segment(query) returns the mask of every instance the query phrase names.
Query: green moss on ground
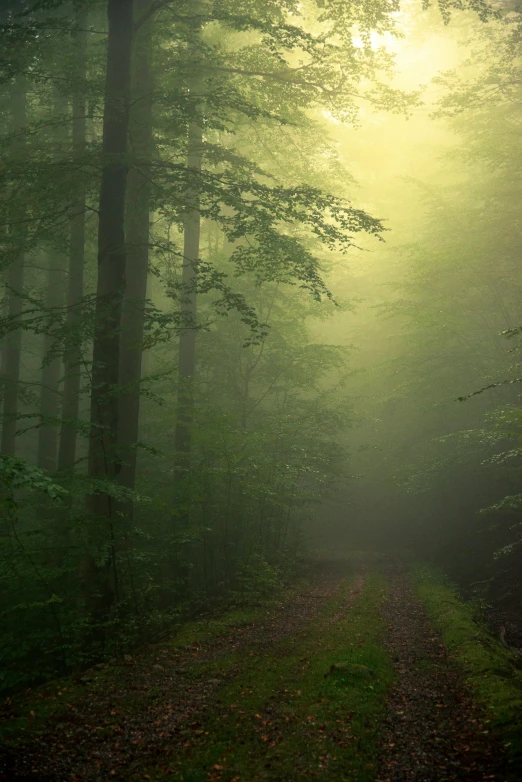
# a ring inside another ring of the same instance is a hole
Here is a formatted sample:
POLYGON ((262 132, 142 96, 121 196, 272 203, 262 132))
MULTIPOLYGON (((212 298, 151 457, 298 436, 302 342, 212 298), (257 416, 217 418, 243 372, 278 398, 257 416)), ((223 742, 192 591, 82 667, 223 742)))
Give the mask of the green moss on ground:
POLYGON ((432 566, 414 565, 412 571, 418 593, 422 600, 433 624, 442 634, 444 642, 454 657, 464 669, 467 681, 478 701, 490 715, 492 729, 497 732, 508 752, 511 764, 522 770, 522 672, 519 668, 521 660, 500 644, 490 632, 477 606, 463 601, 456 586, 450 582, 442 572, 432 566))
MULTIPOLYGON (((0 704, 0 747, 12 747, 21 742, 27 742, 33 736, 39 736, 47 727, 50 720, 59 721, 59 716, 72 706, 79 706, 83 700, 92 698, 100 689, 113 687, 118 680, 122 660, 114 660, 86 670, 79 676, 65 676, 5 698, 0 704), (89 688, 78 682, 79 677, 89 680, 89 688)), ((208 643, 224 634, 230 634, 231 629, 251 625, 266 619, 267 612, 276 610, 276 606, 291 599, 296 591, 306 588, 308 581, 307 577, 302 577, 290 586, 282 589, 267 599, 259 600, 255 606, 234 607, 221 613, 183 623, 172 635, 171 639, 162 643, 162 648, 178 649, 187 646, 208 643)), ((149 657, 151 666, 157 662, 157 646, 152 644, 131 652, 146 661, 149 657)), ((187 668, 187 676, 200 676, 187 668)), ((132 709, 133 695, 129 693, 129 704, 132 709)), ((209 675, 215 665, 209 664, 209 675)))
MULTIPOLYGON (((213 779, 227 780, 270 779, 295 780, 319 776, 324 780, 356 779, 360 782, 375 780, 379 751, 380 723, 386 707, 386 696, 393 678, 392 664, 382 644, 383 627, 379 612, 386 584, 378 574, 369 576, 363 593, 351 609, 343 612, 343 594, 339 595, 327 603, 316 621, 295 644, 291 638, 242 661, 229 659, 221 673, 226 675, 228 666, 234 666, 234 676, 220 687, 212 713, 188 737, 182 751, 168 760, 172 778, 185 782, 213 779), (334 662, 340 667, 325 677, 334 662)), ((148 769, 150 779, 165 779, 165 768, 163 763, 161 768, 148 769)))
MULTIPOLYGON (((184 626, 174 638, 160 645, 174 651, 189 645, 206 644, 223 634, 229 637, 245 628, 252 642, 235 649, 228 644, 216 647, 216 656, 199 661, 195 655, 183 672, 192 683, 218 679, 209 708, 200 713, 200 722, 180 725, 181 742, 158 758, 157 766, 142 767, 126 779, 214 780, 246 780, 255 778, 295 780, 320 775, 323 780, 355 779, 365 782, 375 779, 379 751, 380 723, 386 707, 386 696, 393 677, 392 664, 382 644, 384 629, 379 613, 386 586, 380 574, 369 575, 361 595, 349 597, 355 578, 349 574, 341 590, 318 609, 313 622, 305 622, 296 632, 273 639, 266 631, 266 618, 286 602, 282 594, 277 601, 253 608, 241 608, 184 626)), ((72 705, 81 711, 84 698, 100 698, 120 683, 124 662, 85 672, 91 681, 86 688, 67 678, 46 685, 15 700, 11 714, 4 722, 4 747, 26 746, 52 723, 59 726, 61 718, 72 705)), ((147 713, 148 704, 167 704, 174 694, 162 688, 151 687, 146 698, 130 690, 119 704, 114 726, 104 723, 100 730, 116 730, 122 715, 147 713)), ((152 668, 159 658, 157 646, 143 649, 139 660, 152 668)))

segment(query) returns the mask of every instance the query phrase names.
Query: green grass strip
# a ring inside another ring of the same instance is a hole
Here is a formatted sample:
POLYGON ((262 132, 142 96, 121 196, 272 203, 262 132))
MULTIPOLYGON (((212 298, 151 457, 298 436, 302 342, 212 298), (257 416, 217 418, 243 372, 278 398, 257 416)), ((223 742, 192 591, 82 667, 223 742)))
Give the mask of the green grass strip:
POLYGON ((492 636, 477 606, 463 602, 456 586, 449 581, 443 572, 429 565, 415 565, 412 572, 418 592, 434 625, 442 634, 445 644, 464 669, 466 678, 477 700, 491 716, 491 725, 507 749, 512 765, 522 769, 522 673, 516 666, 520 664, 514 654, 504 647, 492 636))
MULTIPOLYGON (((193 727, 181 752, 168 759, 172 779, 194 782, 211 779, 241 782, 254 779, 293 780, 311 779, 318 775, 323 780, 356 779, 360 782, 369 782, 376 778, 379 744, 379 725, 385 709, 387 693, 393 678, 393 666, 381 642, 384 629, 380 616, 380 608, 385 590, 385 581, 377 574, 371 574, 362 593, 351 610, 342 612, 343 595, 330 600, 319 618, 295 639, 290 639, 247 659, 221 661, 212 672, 212 676, 229 675, 232 666, 234 675, 219 688, 216 705, 201 725, 193 727), (325 678, 332 664, 338 667, 325 678)), ((165 768, 146 770, 151 779, 165 779, 165 768)), ((201 675, 208 676, 210 672, 206 666, 201 675)))
MULTIPOLYGON (((39 736, 45 729, 49 721, 64 712, 64 701, 78 706, 93 695, 93 688, 88 688, 76 683, 72 676, 64 676, 42 684, 34 690, 30 689, 6 699, 6 703, 12 700, 14 705, 12 719, 0 721, 0 748, 14 746, 19 742, 30 740, 31 736, 39 736)), ((298 579, 290 586, 281 589, 270 598, 260 599, 257 605, 236 607, 223 612, 206 617, 185 622, 174 632, 170 641, 165 641, 160 645, 164 648, 182 648, 187 645, 209 643, 220 635, 230 633, 231 628, 238 628, 266 620, 267 610, 274 611, 283 602, 291 600, 293 595, 308 584, 308 575, 298 579)), ((90 669, 84 674, 95 681, 94 690, 113 686, 122 660, 109 663, 103 670, 90 669)), ((151 666, 158 661, 156 644, 137 649, 138 656, 145 661, 149 656, 151 666)), ((209 665, 209 675, 213 668, 209 665)), ((129 694, 129 701, 133 700, 129 694)))

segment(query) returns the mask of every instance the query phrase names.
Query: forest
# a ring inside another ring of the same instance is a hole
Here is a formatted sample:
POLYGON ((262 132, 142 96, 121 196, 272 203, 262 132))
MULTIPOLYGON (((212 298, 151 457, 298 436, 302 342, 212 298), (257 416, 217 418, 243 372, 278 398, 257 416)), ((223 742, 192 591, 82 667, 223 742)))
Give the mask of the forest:
POLYGON ((0 0, 0 782, 102 782, 106 780, 398 782, 519 782, 522 777, 522 178, 516 171, 522 114, 522 0, 0 0))

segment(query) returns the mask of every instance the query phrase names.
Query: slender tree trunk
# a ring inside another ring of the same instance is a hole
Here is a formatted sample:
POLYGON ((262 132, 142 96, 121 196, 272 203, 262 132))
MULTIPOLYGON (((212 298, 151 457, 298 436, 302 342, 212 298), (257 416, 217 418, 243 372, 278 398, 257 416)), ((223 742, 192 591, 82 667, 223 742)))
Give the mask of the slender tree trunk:
MULTIPOLYGON (((135 41, 132 84, 132 98, 133 106, 130 119, 130 142, 135 161, 129 173, 126 212, 126 245, 127 249, 126 286, 122 315, 120 353, 120 384, 124 388, 120 400, 118 444, 121 460, 121 470, 118 477, 120 484, 132 490, 135 486, 140 402, 140 383, 142 375, 142 347, 144 332, 144 309, 147 292, 147 283, 149 260, 150 194, 150 159, 152 147, 152 124, 153 86, 150 60, 151 26, 150 21, 139 32, 135 41)), ((135 0, 135 18, 140 19, 149 7, 151 0, 135 0)), ((127 519, 132 518, 133 502, 122 503, 121 510, 127 519)))
MULTIPOLYGON (((183 293, 182 314, 184 326, 181 331, 179 342, 177 415, 174 446, 179 458, 188 463, 191 449, 191 432, 193 416, 193 388, 196 359, 196 331, 195 327, 197 311, 197 264, 199 256, 201 217, 200 213, 199 176, 201 172, 203 138, 200 123, 191 120, 188 135, 188 146, 187 165, 191 181, 187 190, 186 210, 184 221, 184 242, 182 280, 183 293)), ((193 93, 197 88, 198 80, 194 80, 191 86, 193 93)))
MULTIPOLYGON (((184 509, 181 521, 185 525, 190 519, 190 509, 191 499, 189 473, 191 465, 192 436, 194 405, 194 378, 196 362, 197 275, 197 267, 200 249, 201 218, 200 209, 200 183, 203 141, 202 124, 198 119, 200 97, 197 93, 201 83, 196 60, 197 49, 194 41, 187 60, 192 61, 194 74, 188 83, 192 115, 188 128, 187 147, 187 164, 188 182, 185 201, 181 315, 182 323, 179 340, 177 408, 174 438, 175 460, 174 485, 176 505, 184 509)), ((199 553, 195 552, 188 580, 192 588, 198 588, 201 570, 199 553)), ((199 11, 200 3, 196 2, 194 12, 199 11)), ((193 31, 198 35, 200 30, 193 31)))
MULTIPOLYGON (((57 464, 58 442, 58 431, 56 422, 59 414, 60 402, 59 386, 61 373, 61 359, 59 355, 54 355, 50 359, 50 354, 55 344, 55 339, 51 324, 44 336, 43 345, 43 360, 41 376, 40 410, 41 422, 38 431, 37 463, 40 468, 49 472, 55 471, 57 464)), ((63 305, 63 287, 64 279, 63 259, 51 251, 48 256, 47 283, 46 299, 45 304, 47 311, 56 312, 59 307, 63 305)))
MULTIPOLYGON (((81 320, 80 303, 83 296, 83 284, 85 253, 85 236, 86 202, 84 189, 80 186, 74 207, 70 227, 70 248, 67 295, 67 312, 68 342, 64 356, 64 375, 63 398, 58 460, 58 469, 64 471, 73 469, 76 459, 77 423, 79 416, 79 407, 82 355, 82 342, 80 330, 81 320)), ((86 102, 85 98, 87 41, 87 13, 80 12, 77 19, 80 30, 75 36, 78 49, 77 65, 72 102, 72 153, 74 161, 81 161, 86 152, 86 102)))
MULTIPOLYGON (((128 164, 127 159, 133 26, 133 0, 108 0, 109 30, 103 129, 103 161, 99 208, 98 251, 98 277, 93 350, 91 401, 91 427, 89 443, 88 473, 91 481, 114 482, 119 471, 117 445, 119 396, 120 331, 126 260, 124 224, 128 164)), ((103 644, 104 632, 101 626, 118 591, 114 529, 114 506, 110 493, 99 486, 88 497, 87 508, 89 512, 87 548, 89 552, 84 562, 83 576, 87 613, 91 621, 98 625, 91 639, 84 639, 84 643, 91 640, 103 644)))
MULTIPOLYGON (((61 400, 59 388, 61 373, 61 358, 59 354, 49 357, 55 345, 55 339, 51 325, 44 336, 42 373, 41 378, 40 408, 41 422, 38 432, 38 444, 37 463, 40 468, 52 472, 56 470, 58 449, 58 430, 56 422, 58 418, 61 400)), ((45 305, 48 312, 56 314, 57 310, 63 306, 65 261, 61 253, 51 251, 48 258, 46 300, 45 305)), ((55 118, 62 117, 68 112, 68 100, 57 91, 55 98, 55 118)), ((57 134, 58 150, 58 157, 63 156, 67 137, 67 127, 63 122, 57 134)))
MULTIPOLYGON (((2 455, 15 455, 15 444, 17 424, 19 382, 20 376, 22 329, 13 329, 6 337, 4 352, 4 390, 1 447, 2 455)), ((8 317, 15 320, 21 316, 23 304, 24 270, 25 261, 23 249, 8 268, 7 277, 8 299, 8 317)), ((27 104, 25 78, 19 75, 16 80, 11 93, 11 103, 13 132, 20 131, 27 125, 27 104)))

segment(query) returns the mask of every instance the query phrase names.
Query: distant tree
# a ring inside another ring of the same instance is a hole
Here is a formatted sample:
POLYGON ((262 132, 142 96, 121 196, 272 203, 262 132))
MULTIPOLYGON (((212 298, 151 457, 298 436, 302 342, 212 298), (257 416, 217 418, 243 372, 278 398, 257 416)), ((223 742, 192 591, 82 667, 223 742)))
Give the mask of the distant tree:
MULTIPOLYGON (((18 324, 22 312, 23 302, 25 256, 21 229, 24 219, 24 214, 15 214, 11 219, 12 242, 8 242, 14 251, 16 257, 12 259, 7 272, 6 282, 8 302, 8 317, 12 326, 6 337, 3 357, 4 387, 1 448, 2 455, 15 456, 21 356, 22 331, 18 324)), ((22 165, 24 134, 27 123, 27 88, 24 76, 18 75, 11 86, 11 112, 12 122, 11 131, 16 141, 16 149, 18 160, 18 165, 22 165)), ((11 186, 15 186, 14 181, 11 186)))
MULTIPOLYGON (((57 468, 58 446, 58 422, 61 411, 61 402, 60 383, 62 368, 60 345, 55 338, 53 326, 51 324, 44 333, 40 398, 40 407, 41 421, 38 430, 37 463, 40 468, 53 473, 57 468)), ((45 302, 45 308, 55 318, 60 317, 64 304, 65 280, 65 260, 62 248, 55 245, 50 247, 47 253, 47 272, 45 302)), ((53 113, 58 125, 56 132, 56 156, 59 161, 65 153, 68 133, 68 97, 55 88, 53 113)))
MULTIPOLYGON (((84 293, 84 278, 86 227, 86 202, 85 181, 78 181, 71 212, 70 225, 68 276, 66 303, 66 318, 67 334, 64 347, 64 371, 62 417, 59 442, 58 469, 63 472, 72 470, 76 462, 82 358, 81 306, 84 293)), ((74 71, 72 75, 72 160, 77 166, 81 165, 86 153, 86 99, 87 35, 88 15, 86 11, 80 9, 76 15, 72 36, 76 52, 74 71)))

